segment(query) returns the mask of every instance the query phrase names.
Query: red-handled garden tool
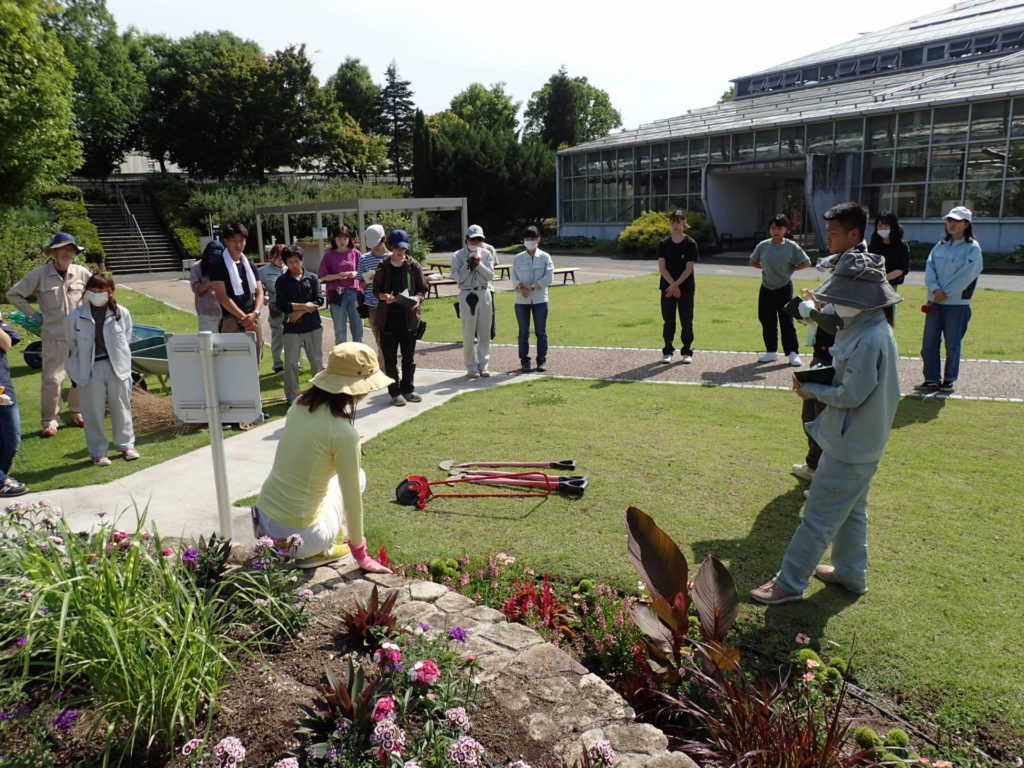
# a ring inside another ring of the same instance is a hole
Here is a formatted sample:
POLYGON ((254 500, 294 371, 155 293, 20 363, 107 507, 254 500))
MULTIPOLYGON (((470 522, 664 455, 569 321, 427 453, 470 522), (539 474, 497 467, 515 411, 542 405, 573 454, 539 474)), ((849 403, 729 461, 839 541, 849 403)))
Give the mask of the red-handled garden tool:
MULTIPOLYGON (((396 500, 401 504, 422 509, 431 498, 440 497, 528 497, 532 496, 543 497, 547 496, 552 492, 550 488, 537 492, 473 493, 444 493, 436 494, 431 490, 431 486, 446 485, 458 482, 476 482, 482 478, 474 477, 461 477, 431 482, 425 476, 414 475, 409 476, 396 487, 396 500)), ((530 472, 523 473, 509 473, 505 475, 504 479, 515 480, 530 476, 535 477, 544 473, 530 472)), ((498 477, 490 476, 488 480, 502 479, 498 477)))
POLYGON ((445 471, 449 471, 455 468, 476 467, 526 467, 547 468, 559 470, 572 470, 576 468, 576 462, 573 460, 568 460, 544 462, 466 462, 457 464, 452 460, 444 460, 439 463, 439 467, 445 471))
POLYGON ((532 478, 528 477, 516 478, 500 473, 493 473, 479 471, 451 475, 446 483, 461 482, 472 482, 476 484, 524 486, 555 490, 568 495, 582 495, 588 484, 586 476, 553 476, 542 473, 523 473, 536 476, 532 478))

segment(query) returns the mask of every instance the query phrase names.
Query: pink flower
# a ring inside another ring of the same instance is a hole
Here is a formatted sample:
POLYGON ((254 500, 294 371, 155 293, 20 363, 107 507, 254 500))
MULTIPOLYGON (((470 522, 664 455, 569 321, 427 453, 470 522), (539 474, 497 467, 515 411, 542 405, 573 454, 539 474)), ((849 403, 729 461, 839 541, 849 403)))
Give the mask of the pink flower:
POLYGON ((800 645, 805 645, 810 643, 810 637, 804 633, 800 632, 795 636, 795 642, 800 645))
POLYGON ((426 685, 431 685, 437 682, 440 678, 440 670, 437 664, 431 660, 425 659, 414 664, 410 671, 410 676, 414 682, 426 685))
POLYGON ((373 708, 372 719, 375 723, 384 720, 394 720, 396 716, 395 713, 395 698, 392 696, 384 696, 377 700, 373 708))
POLYGON ((400 649, 393 643, 389 642, 385 642, 373 654, 374 661, 383 668, 395 671, 401 668, 399 664, 402 657, 400 649))
POLYGON ((481 765, 481 758, 484 752, 484 748, 480 743, 468 736, 461 736, 446 749, 445 756, 459 768, 474 768, 481 765))
POLYGON ((813 681, 815 676, 813 672, 806 672, 803 676, 803 680, 808 683, 813 681))
POLYGON ((516 562, 516 558, 507 554, 503 552, 499 552, 495 557, 495 560, 499 563, 503 565, 508 565, 512 564, 516 562))
POLYGON ((599 765, 612 766, 616 757, 609 740, 595 740, 588 745, 586 749, 587 755, 595 764, 599 765))
POLYGON ((813 669, 821 666, 820 662, 814 659, 807 659, 805 664, 808 669, 813 669))

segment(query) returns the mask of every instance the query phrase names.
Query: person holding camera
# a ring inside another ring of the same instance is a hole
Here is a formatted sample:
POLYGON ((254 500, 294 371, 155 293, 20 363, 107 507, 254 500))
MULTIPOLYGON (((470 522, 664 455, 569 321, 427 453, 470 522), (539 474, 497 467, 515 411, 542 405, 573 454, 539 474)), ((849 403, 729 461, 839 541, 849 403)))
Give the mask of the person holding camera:
POLYGON ((465 235, 465 246, 453 255, 451 266, 452 277, 459 285, 459 315, 461 320, 464 349, 464 360, 469 378, 490 377, 488 366, 491 328, 494 310, 491 283, 494 277, 494 255, 484 244, 484 232, 480 226, 475 224, 469 227, 465 235))
POLYGON ((325 253, 319 267, 317 275, 325 285, 334 328, 335 345, 346 341, 350 327, 353 341, 362 342, 363 334, 362 318, 358 314, 359 295, 361 291, 358 267, 361 256, 360 251, 352 246, 352 234, 346 226, 340 225, 334 228, 331 239, 332 249, 325 253))

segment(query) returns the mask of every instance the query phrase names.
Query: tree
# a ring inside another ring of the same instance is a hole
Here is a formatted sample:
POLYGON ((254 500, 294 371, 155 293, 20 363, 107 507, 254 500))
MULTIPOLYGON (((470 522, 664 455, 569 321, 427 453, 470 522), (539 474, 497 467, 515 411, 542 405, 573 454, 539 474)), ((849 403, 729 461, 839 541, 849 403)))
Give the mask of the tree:
POLYGON ((388 156, 391 163, 391 169, 400 185, 405 171, 411 164, 412 143, 414 123, 414 111, 410 81, 400 80, 394 59, 385 72, 385 85, 381 93, 380 103, 381 121, 381 131, 388 139, 388 156))
POLYGON ((474 82, 451 99, 450 110, 468 123, 478 123, 490 128, 516 131, 518 124, 517 115, 522 102, 513 101, 511 94, 505 93, 505 83, 499 82, 492 85, 489 89, 479 83, 474 82))
POLYGON ((329 91, 336 103, 339 113, 351 115, 365 133, 370 134, 378 130, 381 118, 380 111, 381 88, 373 81, 370 71, 358 58, 347 57, 335 74, 328 79, 325 87, 329 91))
POLYGON ((367 174, 386 168, 388 159, 386 140, 382 137, 365 133, 349 113, 340 114, 333 104, 327 103, 325 113, 317 127, 316 139, 318 143, 313 155, 314 161, 313 166, 328 174, 351 176, 364 181, 367 174))
POLYGON ((607 92, 592 86, 585 77, 570 78, 564 66, 537 91, 532 94, 526 110, 524 131, 527 135, 538 136, 553 149, 569 146, 603 137, 622 124, 619 112, 613 108, 607 92))
POLYGON ((36 0, 0 0, 0 97, 0 202, 0 206, 19 204, 28 196, 68 174, 82 163, 81 146, 75 134, 72 112, 72 70, 55 35, 43 27, 40 18, 40 6, 36 0))
POLYGON ((718 101, 719 104, 724 103, 733 99, 735 95, 735 86, 731 85, 728 89, 723 92, 718 101))
POLYGON ((44 24, 55 32, 74 70, 74 119, 84 151, 83 175, 102 178, 108 176, 136 144, 138 118, 146 97, 146 84, 142 74, 133 66, 125 40, 117 32, 116 25, 103 0, 57 0, 43 17, 44 24))
POLYGON ((137 130, 138 148, 159 162, 161 170, 166 172, 166 160, 174 137, 166 120, 169 112, 168 96, 174 89, 170 82, 176 80, 178 73, 172 69, 173 49, 176 44, 170 38, 160 35, 143 35, 133 28, 129 28, 124 36, 129 59, 143 77, 147 85, 147 95, 139 115, 137 130))

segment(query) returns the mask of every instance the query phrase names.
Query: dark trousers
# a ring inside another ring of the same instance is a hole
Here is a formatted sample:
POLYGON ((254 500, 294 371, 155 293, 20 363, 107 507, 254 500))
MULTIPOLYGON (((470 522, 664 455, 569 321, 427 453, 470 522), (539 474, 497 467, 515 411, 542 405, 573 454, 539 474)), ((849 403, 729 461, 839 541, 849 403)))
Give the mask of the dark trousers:
POLYGON ((766 352, 776 352, 778 348, 777 332, 781 330, 783 353, 788 354, 799 351, 799 344, 794 326, 793 318, 784 311, 784 307, 793 298, 793 287, 791 282, 780 288, 770 290, 761 285, 758 301, 758 318, 762 327, 764 344, 766 352))
POLYGON ((665 296, 663 290, 661 298, 661 309, 663 321, 663 344, 662 354, 671 355, 674 350, 673 344, 676 327, 676 315, 678 314, 681 329, 680 333, 681 355, 692 355, 694 298, 696 292, 684 290, 678 298, 665 296))
POLYGON ((380 332, 380 345, 384 363, 385 374, 395 381, 388 386, 389 394, 393 397, 400 394, 407 394, 413 392, 415 388, 413 381, 416 366, 414 360, 416 341, 416 332, 404 329, 396 330, 385 328, 380 332), (400 350, 402 361, 401 379, 398 374, 398 356, 400 350))
POLYGON ((514 307, 518 325, 518 353, 521 362, 527 365, 530 361, 529 348, 529 337, 531 317, 533 322, 537 345, 537 363, 542 364, 546 362, 548 347, 548 338, 546 327, 548 312, 548 302, 534 304, 514 304, 514 307))
POLYGON ((10 471, 15 455, 19 447, 21 439, 21 423, 19 405, 15 402, 12 406, 0 406, 0 484, 5 479, 10 471))
MULTIPOLYGON (((812 398, 810 398, 802 401, 801 421, 803 425, 809 423, 816 419, 826 407, 824 403, 812 398)), ((805 458, 805 463, 811 470, 816 470, 822 453, 822 449, 809 434, 805 432, 808 445, 808 451, 805 458)))

